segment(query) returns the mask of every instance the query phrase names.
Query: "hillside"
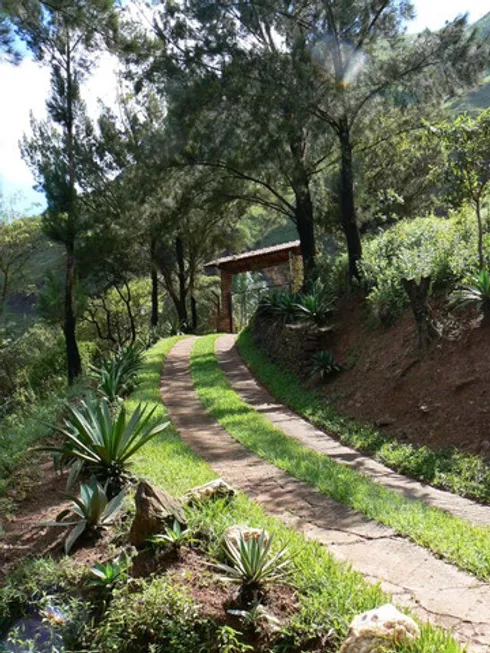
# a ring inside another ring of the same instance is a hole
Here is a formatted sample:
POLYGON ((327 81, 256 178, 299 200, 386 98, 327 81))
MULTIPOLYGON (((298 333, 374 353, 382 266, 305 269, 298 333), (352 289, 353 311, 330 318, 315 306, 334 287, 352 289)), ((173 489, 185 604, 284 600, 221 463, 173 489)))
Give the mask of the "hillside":
MULTIPOLYGON (((467 111, 471 112, 485 109, 490 106, 490 67, 489 69, 489 75, 485 77, 481 84, 478 88, 469 91, 454 103, 454 108, 458 111, 467 111)), ((471 26, 477 30, 481 38, 486 38, 490 32, 490 11, 478 21, 471 26)))

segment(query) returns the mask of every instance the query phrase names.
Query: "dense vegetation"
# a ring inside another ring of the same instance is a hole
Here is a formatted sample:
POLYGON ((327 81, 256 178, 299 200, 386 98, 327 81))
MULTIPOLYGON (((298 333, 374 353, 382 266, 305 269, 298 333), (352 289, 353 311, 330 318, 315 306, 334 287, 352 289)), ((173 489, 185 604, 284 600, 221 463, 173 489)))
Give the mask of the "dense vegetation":
MULTIPOLYGON (((98 0, 3 0, 0 4, 0 57, 15 66, 26 56, 50 70, 51 82, 44 121, 34 119, 19 148, 47 202, 39 217, 23 217, 3 204, 0 208, 0 508, 8 517, 50 451, 58 471, 66 472, 67 504, 48 524, 63 533, 66 554, 101 546, 103 561, 95 565, 48 558, 23 562, 0 589, 0 630, 13 647, 38 645, 16 620, 33 616, 52 650, 145 650, 267 651, 337 650, 353 615, 386 600, 382 592, 330 557, 326 550, 264 515, 258 506, 243 495, 187 508, 186 524, 176 521, 136 552, 127 545, 134 485, 143 477, 177 496, 215 477, 211 469, 186 446, 168 420, 158 392, 162 361, 180 336, 213 332, 220 303, 219 282, 205 264, 221 254, 300 239, 303 271, 302 288, 267 292, 268 276, 255 271, 234 279, 235 316, 241 329, 251 314, 313 336, 328 331, 340 300, 353 296, 363 308, 358 315, 373 329, 388 329, 410 308, 417 334, 408 345, 420 359, 431 355, 435 345, 466 330, 485 329, 490 320, 490 110, 487 106, 490 15, 472 27, 460 16, 436 32, 406 33, 415 11, 410 2, 351 0, 228 4, 226 0, 174 2, 98 0), (117 106, 99 104, 98 115, 89 115, 82 94, 102 55, 111 55, 119 87, 117 106), (208 565, 240 588, 229 615, 203 613, 190 579, 195 568, 214 593, 223 591, 208 565), (226 526, 246 522, 273 535, 234 546, 222 541, 226 526), (278 617, 267 613, 268 584, 284 586, 290 611, 278 617)), ((212 336, 198 340, 191 362, 195 386, 208 411, 242 444, 329 496, 388 526, 483 580, 490 578, 489 531, 402 497, 288 438, 237 397, 216 362, 212 336)), ((454 449, 439 451, 407 444, 341 417, 311 386, 344 374, 345 365, 326 347, 305 355, 303 378, 267 359, 246 330, 238 341, 245 360, 278 398, 345 442, 374 455, 401 472, 486 503, 490 502, 489 462, 454 449)), ((460 647, 446 634, 425 626, 413 651, 457 653, 460 647)))

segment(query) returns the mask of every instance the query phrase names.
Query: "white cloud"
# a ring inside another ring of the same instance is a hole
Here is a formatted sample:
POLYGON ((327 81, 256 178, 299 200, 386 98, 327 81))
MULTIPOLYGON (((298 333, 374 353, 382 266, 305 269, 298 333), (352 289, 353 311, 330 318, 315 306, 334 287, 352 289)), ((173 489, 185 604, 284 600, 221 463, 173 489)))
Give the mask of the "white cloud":
MULTIPOLYGON (((35 201, 43 201, 43 196, 32 190, 34 179, 29 168, 20 156, 19 143, 25 133, 30 134, 30 115, 31 111, 38 120, 46 117, 46 100, 49 94, 50 76, 49 68, 38 63, 27 57, 18 67, 7 63, 0 63, 0 85, 3 101, 0 105, 0 192, 8 197, 20 192, 25 197, 26 207, 35 201)), ((87 105, 89 116, 96 117, 99 111, 99 99, 105 104, 112 106, 117 102, 117 59, 105 52, 99 58, 97 66, 82 88, 82 95, 87 105)))

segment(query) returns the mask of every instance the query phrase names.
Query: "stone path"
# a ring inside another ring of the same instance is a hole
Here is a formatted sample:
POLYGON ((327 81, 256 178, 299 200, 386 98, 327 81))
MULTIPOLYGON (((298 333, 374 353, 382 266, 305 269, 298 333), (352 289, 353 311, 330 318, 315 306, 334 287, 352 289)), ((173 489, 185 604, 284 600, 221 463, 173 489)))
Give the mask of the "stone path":
POLYGON ((306 446, 328 456, 338 462, 355 468, 366 476, 370 476, 377 482, 412 499, 419 499, 432 506, 441 509, 475 524, 490 526, 490 506, 485 506, 446 491, 440 490, 404 476, 395 472, 381 463, 346 446, 281 404, 262 386, 257 382, 243 361, 235 345, 236 335, 225 335, 218 339, 216 345, 216 355, 233 388, 242 399, 265 417, 283 432, 299 441, 306 446))
POLYGON ((423 619, 453 630, 456 637, 474 653, 488 653, 490 646, 490 586, 438 559, 428 551, 400 537, 393 531, 338 503, 261 459, 237 442, 209 416, 194 390, 189 367, 189 358, 195 338, 180 340, 170 352, 167 358, 161 382, 161 391, 171 419, 185 441, 214 468, 217 474, 259 502, 269 514, 276 516, 288 525, 304 532, 305 536, 323 543, 334 556, 350 563, 370 581, 379 581, 384 589, 392 594, 396 603, 409 607, 423 619))

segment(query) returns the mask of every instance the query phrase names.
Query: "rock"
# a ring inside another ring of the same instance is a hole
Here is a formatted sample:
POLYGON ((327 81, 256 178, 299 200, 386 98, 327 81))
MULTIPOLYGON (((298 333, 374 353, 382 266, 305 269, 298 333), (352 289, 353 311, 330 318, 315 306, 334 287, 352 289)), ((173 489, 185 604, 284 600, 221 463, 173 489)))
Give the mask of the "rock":
POLYGON ((390 644, 417 639, 420 635, 420 631, 414 620, 396 609, 393 604, 386 604, 378 608, 363 613, 355 617, 350 626, 347 638, 340 649, 340 653, 380 653, 390 644))
POLYGON ((209 500, 213 500, 221 498, 232 498, 236 493, 233 487, 220 478, 200 486, 193 488, 186 492, 182 500, 185 503, 189 504, 197 501, 198 502, 209 500))
POLYGON ((225 543, 229 542, 238 548, 240 539, 241 536, 246 541, 253 539, 259 540, 263 532, 265 535, 264 540, 267 544, 270 539, 268 532, 263 530, 242 525, 235 525, 226 529, 224 536, 225 543))
POLYGON ((151 485, 145 481, 141 481, 138 486, 135 497, 136 513, 131 528, 129 538, 131 544, 135 546, 142 546, 150 536, 162 532, 167 526, 171 527, 176 519, 183 526, 186 522, 186 517, 181 503, 167 493, 151 485))

